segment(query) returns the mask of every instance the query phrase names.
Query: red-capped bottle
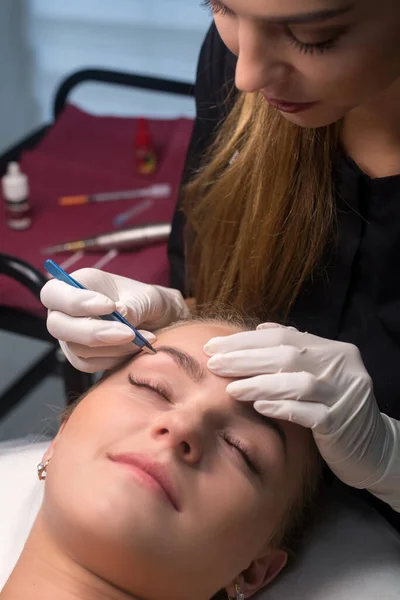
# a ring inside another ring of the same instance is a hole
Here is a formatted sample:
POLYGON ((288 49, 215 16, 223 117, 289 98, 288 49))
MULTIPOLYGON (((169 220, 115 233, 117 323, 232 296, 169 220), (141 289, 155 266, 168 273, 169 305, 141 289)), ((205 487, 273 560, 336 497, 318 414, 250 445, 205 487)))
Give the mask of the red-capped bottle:
POLYGON ((156 170, 157 164, 157 158, 153 147, 149 125, 149 121, 144 118, 140 118, 138 121, 135 139, 135 169, 138 174, 145 175, 151 175, 156 170))

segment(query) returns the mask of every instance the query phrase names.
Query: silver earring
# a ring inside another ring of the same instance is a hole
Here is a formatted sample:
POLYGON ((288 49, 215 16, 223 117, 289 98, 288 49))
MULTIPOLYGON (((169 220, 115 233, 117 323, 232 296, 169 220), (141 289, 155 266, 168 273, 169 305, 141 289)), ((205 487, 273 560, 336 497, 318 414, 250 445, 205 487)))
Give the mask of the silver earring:
POLYGON ((235 584, 235 586, 236 600, 245 600, 245 598, 244 594, 241 590, 240 586, 237 584, 235 584))
POLYGON ((235 584, 235 598, 231 598, 229 597, 230 600, 245 600, 245 598, 244 594, 241 590, 240 586, 237 584, 235 584))
POLYGON ((44 462, 40 462, 37 466, 37 472, 39 480, 45 480, 47 476, 47 468, 51 460, 52 459, 49 459, 44 462))

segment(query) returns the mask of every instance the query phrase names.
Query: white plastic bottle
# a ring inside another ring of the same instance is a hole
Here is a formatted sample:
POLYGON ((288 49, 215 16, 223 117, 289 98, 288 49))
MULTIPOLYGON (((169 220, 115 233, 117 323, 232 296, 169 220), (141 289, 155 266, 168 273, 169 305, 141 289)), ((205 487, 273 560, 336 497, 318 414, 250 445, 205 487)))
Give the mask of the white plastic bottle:
POLYGON ((6 175, 2 179, 2 188, 5 204, 7 223, 11 229, 21 231, 28 229, 31 225, 32 221, 31 212, 31 208, 29 202, 29 188, 27 176, 21 172, 18 162, 10 162, 8 166, 6 175))

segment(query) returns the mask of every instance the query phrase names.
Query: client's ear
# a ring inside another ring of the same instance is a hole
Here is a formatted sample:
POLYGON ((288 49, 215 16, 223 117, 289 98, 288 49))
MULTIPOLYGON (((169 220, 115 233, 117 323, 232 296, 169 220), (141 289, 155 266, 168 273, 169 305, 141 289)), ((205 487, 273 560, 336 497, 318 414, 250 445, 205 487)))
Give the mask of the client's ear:
POLYGON ((242 572, 231 585, 226 588, 228 596, 235 598, 235 583, 238 584, 245 597, 248 598, 270 583, 281 571, 285 567, 288 558, 287 554, 284 550, 276 549, 271 549, 264 555, 259 558, 254 560, 247 569, 242 572))

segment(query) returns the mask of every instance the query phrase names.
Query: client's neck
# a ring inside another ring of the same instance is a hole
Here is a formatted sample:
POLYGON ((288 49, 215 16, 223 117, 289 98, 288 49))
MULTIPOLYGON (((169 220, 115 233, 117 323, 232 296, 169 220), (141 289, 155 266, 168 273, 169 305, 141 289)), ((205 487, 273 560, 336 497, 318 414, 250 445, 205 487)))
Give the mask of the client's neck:
POLYGON ((63 551, 46 531, 41 515, 39 514, 18 562, 0 595, 1 600, 58 600, 134 600, 133 596, 117 588, 98 576, 86 570, 63 551))

